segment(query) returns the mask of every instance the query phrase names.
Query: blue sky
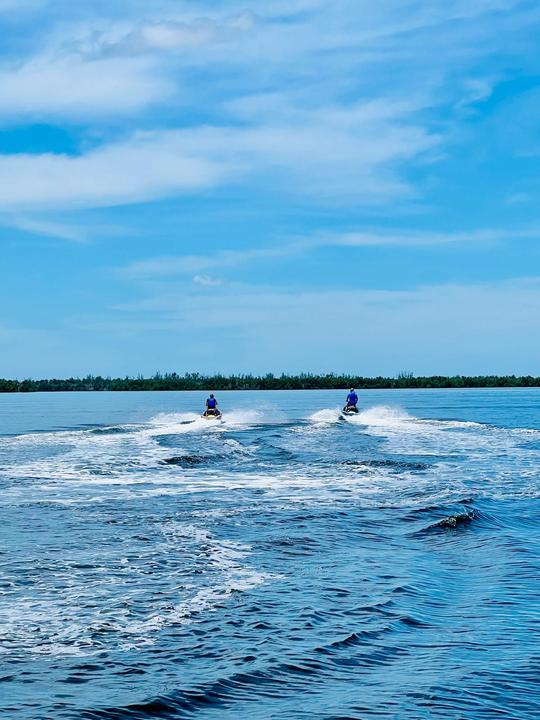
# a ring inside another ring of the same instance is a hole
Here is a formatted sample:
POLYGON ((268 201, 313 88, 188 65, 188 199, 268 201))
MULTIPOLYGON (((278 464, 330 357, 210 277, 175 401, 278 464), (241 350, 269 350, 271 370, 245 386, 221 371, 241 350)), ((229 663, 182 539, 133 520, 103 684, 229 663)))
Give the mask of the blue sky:
POLYGON ((0 0, 0 233, 3 268, 0 290, 0 376, 22 377, 198 371, 249 372, 344 371, 364 374, 429 373, 540 373, 540 172, 540 7, 537 2, 510 0, 333 0, 206 1, 0 0))

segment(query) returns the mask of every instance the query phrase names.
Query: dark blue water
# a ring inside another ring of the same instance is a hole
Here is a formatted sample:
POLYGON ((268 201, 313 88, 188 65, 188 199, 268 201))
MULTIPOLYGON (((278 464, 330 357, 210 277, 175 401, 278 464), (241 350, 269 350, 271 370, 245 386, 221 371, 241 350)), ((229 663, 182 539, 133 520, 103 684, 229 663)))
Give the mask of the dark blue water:
POLYGON ((362 394, 363 411, 357 418, 340 418, 341 392, 222 393, 223 424, 198 418, 204 396, 197 393, 145 393, 0 395, 0 713, 13 719, 78 718, 89 720, 163 718, 268 719, 527 718, 540 718, 540 523, 540 423, 538 390, 368 392, 362 394))

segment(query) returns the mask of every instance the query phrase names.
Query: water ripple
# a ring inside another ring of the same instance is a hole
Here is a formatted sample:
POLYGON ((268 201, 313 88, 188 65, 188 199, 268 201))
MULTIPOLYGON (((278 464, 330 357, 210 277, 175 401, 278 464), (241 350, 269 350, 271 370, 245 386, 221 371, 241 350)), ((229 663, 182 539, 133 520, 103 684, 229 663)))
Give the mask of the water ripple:
POLYGON ((0 502, 4 509, 0 553, 0 683, 4 692, 0 712, 11 719, 130 720, 153 718, 281 719, 452 718, 530 720, 540 715, 540 692, 538 684, 540 612, 537 597, 540 549, 537 502, 540 496, 539 429, 519 426, 510 415, 514 394, 496 407, 499 423, 483 421, 496 411, 486 404, 480 417, 455 410, 455 418, 443 413, 447 396, 421 392, 425 418, 397 407, 375 405, 353 418, 341 419, 338 406, 295 406, 294 412, 229 409, 220 425, 209 424, 194 413, 161 412, 140 423, 88 424, 62 430, 0 436, 0 502))

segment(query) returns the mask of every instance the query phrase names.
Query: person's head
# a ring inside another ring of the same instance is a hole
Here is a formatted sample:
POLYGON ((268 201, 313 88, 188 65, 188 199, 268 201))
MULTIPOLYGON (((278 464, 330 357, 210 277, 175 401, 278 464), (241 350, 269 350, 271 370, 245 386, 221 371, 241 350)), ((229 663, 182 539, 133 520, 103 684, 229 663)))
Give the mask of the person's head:
POLYGON ((352 393, 356 392, 355 391, 354 388, 351 388, 350 391, 352 393))
POLYGON ((213 399, 214 397, 214 395, 212 394, 210 394, 210 398, 213 399))

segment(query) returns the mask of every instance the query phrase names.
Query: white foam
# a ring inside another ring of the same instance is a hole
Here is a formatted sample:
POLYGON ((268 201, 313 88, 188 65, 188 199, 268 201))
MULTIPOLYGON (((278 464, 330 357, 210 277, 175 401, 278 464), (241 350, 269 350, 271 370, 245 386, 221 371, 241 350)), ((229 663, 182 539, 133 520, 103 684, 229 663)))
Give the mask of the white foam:
MULTIPOLYGON (((110 498, 124 499, 255 488, 288 499, 293 495, 314 498, 348 489, 358 495, 367 494, 388 482, 389 470, 371 468, 369 473, 341 472, 326 464, 274 466, 261 455, 259 465, 241 465, 244 458, 257 463, 258 445, 252 441, 247 447, 227 431, 238 432, 268 420, 268 415, 258 410, 234 410, 225 415, 224 423, 210 422, 193 413, 172 413, 157 415, 144 425, 127 425, 110 428, 110 433, 87 430, 33 433, 15 438, 4 438, 0 446, 3 475, 15 481, 3 491, 2 504, 23 501, 46 501, 67 504, 85 503, 110 498), (189 443, 203 456, 216 450, 221 458, 232 455, 237 462, 230 466, 225 458, 223 464, 166 465, 161 462, 172 455, 191 454, 189 443), (181 438, 185 432, 208 433, 201 438, 181 438), (174 438, 163 443, 159 436, 170 433, 174 438)), ((398 407, 381 405, 363 409, 358 415, 345 418, 345 422, 358 427, 364 435, 378 437, 383 452, 407 456, 419 455, 434 458, 439 485, 455 486, 456 462, 461 478, 478 477, 489 458, 489 478, 483 481, 495 491, 496 485, 512 485, 518 466, 521 479, 529 470, 533 478, 537 467, 537 450, 523 446, 524 440, 538 437, 539 430, 498 428, 469 421, 418 419, 398 407)), ((296 454, 324 452, 340 416, 340 408, 324 408, 309 416, 309 421, 288 428, 278 447, 296 454)), ((404 483, 411 481, 405 473, 399 473, 404 483)), ((347 433, 348 428, 338 426, 338 430, 347 433)))
POLYGON ((149 435, 169 434, 176 434, 206 431, 224 431, 230 428, 242 428, 255 425, 271 423, 275 421, 276 413, 270 414, 261 410, 245 409, 231 409, 224 412, 219 421, 207 419, 198 414, 192 413, 162 413, 152 418, 149 423, 152 427, 147 431, 149 435))
POLYGON ((263 424, 268 421, 268 416, 259 410, 243 409, 233 410, 235 409, 223 413, 223 417, 225 426, 249 426, 263 424))
POLYGON ((312 414, 308 418, 308 420, 314 423, 321 424, 330 424, 338 422, 340 418, 340 412, 341 412, 339 408, 326 408, 318 411, 312 414))
POLYGON ((199 414, 193 413, 168 413, 158 415, 151 419, 149 423, 151 427, 144 431, 148 436, 153 437, 161 435, 200 432, 219 429, 220 423, 214 420, 210 421, 199 414))
POLYGON ((37 594, 25 597, 19 593, 12 605, 6 605, 0 630, 0 644, 6 653, 12 647, 25 647, 29 653, 41 655, 85 656, 95 654, 111 643, 116 647, 140 647, 154 642, 156 631, 175 624, 193 622, 199 615, 215 611, 227 601, 233 593, 248 591, 267 581, 278 577, 257 570, 244 562, 251 552, 251 546, 233 540, 216 538, 209 529, 169 520, 161 529, 164 542, 157 542, 132 557, 122 557, 107 549, 93 558, 104 565, 92 567, 91 573, 77 570, 77 558, 54 566, 54 576, 47 575, 50 586, 43 586, 37 594), (201 572, 196 578, 197 584, 185 585, 182 558, 184 554, 196 561, 201 572), (150 564, 154 567, 154 581, 165 593, 164 601, 159 602, 148 588, 146 574, 138 571, 150 564), (176 555, 179 559, 176 564, 162 563, 163 559, 176 555), (176 595, 185 595, 177 602, 170 602, 176 595), (115 585, 122 587, 121 594, 114 592, 115 585), (141 604, 146 595, 148 603, 144 609, 141 604), (62 588, 62 593, 55 590, 57 582, 62 588), (137 606, 136 615, 131 610, 132 604, 137 606))
POLYGON ((361 411, 356 415, 346 417, 347 421, 370 426, 391 427, 400 426, 416 419, 400 408, 392 406, 374 406, 361 411))

